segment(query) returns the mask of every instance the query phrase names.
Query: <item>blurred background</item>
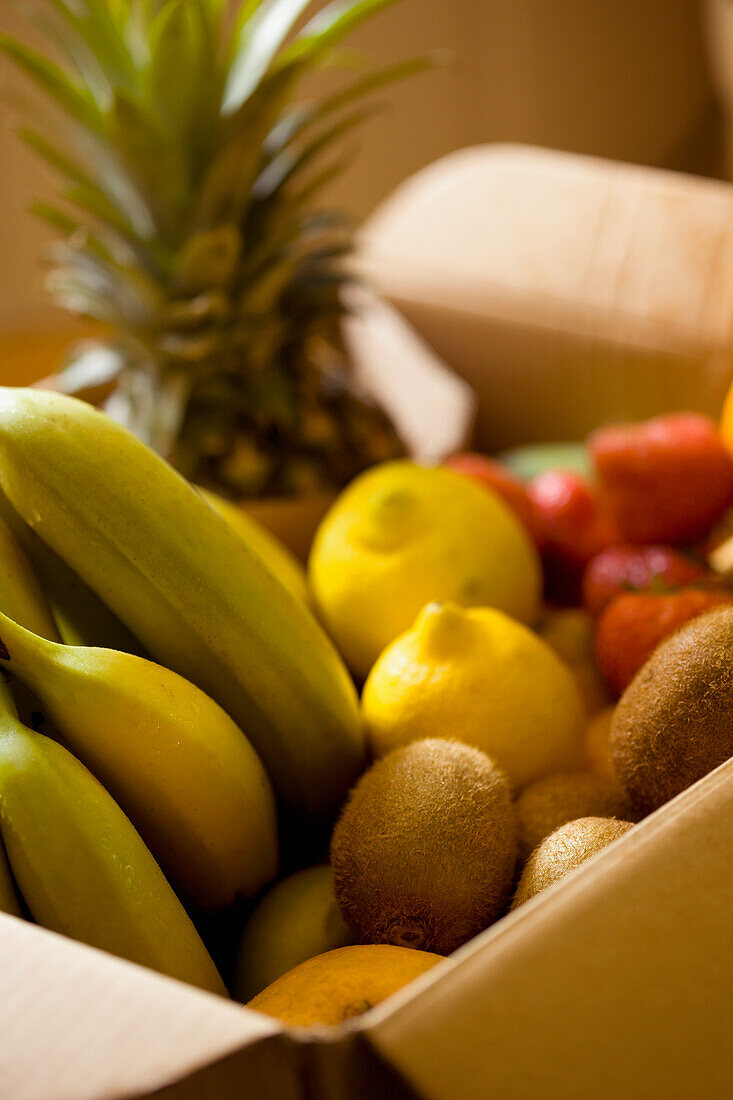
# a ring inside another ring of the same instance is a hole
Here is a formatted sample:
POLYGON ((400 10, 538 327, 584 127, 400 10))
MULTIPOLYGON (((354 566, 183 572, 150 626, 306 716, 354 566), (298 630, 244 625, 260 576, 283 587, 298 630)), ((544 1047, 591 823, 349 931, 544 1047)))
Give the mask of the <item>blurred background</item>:
MULTIPOLYGON (((361 29, 354 42, 385 62, 435 49, 446 50, 445 66, 387 91, 387 109, 362 133, 352 168, 335 185, 335 199, 357 217, 363 217, 406 176, 451 150, 477 143, 503 141, 526 142, 714 176, 727 176, 728 145, 724 103, 733 97, 733 0, 471 0, 404 0, 361 29)), ((49 188, 38 162, 17 142, 12 132, 12 108, 1 106, 0 119, 0 330, 11 345, 13 333, 43 333, 67 322, 42 297, 36 256, 49 231, 24 212, 28 198, 49 188)), ((9 0, 1 0, 0 28, 20 33, 22 22, 9 0)), ((16 76, 9 65, 1 66, 4 89, 12 91, 16 76)))

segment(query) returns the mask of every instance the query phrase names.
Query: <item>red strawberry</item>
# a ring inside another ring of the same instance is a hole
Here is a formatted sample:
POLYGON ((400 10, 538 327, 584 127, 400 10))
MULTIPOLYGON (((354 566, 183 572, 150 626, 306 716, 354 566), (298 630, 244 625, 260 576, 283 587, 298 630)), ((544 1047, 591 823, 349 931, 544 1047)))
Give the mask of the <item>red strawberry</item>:
POLYGON ((595 638, 595 650, 598 666, 610 689, 618 695, 622 693, 659 644, 678 627, 716 606, 733 602, 733 592, 719 589, 685 588, 662 596, 651 593, 628 593, 616 596, 602 613, 597 623, 595 638))
POLYGON ((547 471, 538 475, 529 483, 528 492, 535 509, 535 518, 545 570, 546 594, 549 601, 569 604, 579 602, 580 586, 583 572, 590 559, 619 538, 607 513, 585 481, 575 473, 561 471, 547 471))
POLYGON ((660 545, 643 547, 627 545, 609 546, 592 559, 586 569, 582 583, 582 603, 591 616, 598 616, 613 598, 625 591, 657 588, 661 582, 663 586, 675 588, 691 584, 712 576, 705 567, 670 547, 660 545))
POLYGON ((444 464, 456 472, 469 477, 494 492, 503 499, 521 521, 533 539, 537 538, 534 510, 523 482, 500 463, 480 454, 469 452, 452 455, 444 464))
POLYGON ((608 426, 590 436, 589 446, 604 491, 624 540, 633 543, 686 543, 702 538, 719 519, 733 499, 733 459, 724 446, 713 421, 699 414, 679 413, 660 417, 635 425, 608 426))

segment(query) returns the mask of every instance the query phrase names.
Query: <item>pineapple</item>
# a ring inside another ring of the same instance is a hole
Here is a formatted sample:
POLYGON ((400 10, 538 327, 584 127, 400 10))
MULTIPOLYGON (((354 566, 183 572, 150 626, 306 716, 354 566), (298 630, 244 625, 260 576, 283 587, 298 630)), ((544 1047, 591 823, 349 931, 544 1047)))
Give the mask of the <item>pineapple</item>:
POLYGON ((62 236, 49 253, 48 288, 62 307, 102 324, 107 337, 75 347, 59 379, 66 393, 103 381, 114 385, 106 410, 171 461, 185 476, 230 497, 289 494, 342 485, 364 466, 401 452, 401 444, 386 414, 355 391, 339 336, 351 233, 345 219, 319 203, 321 191, 345 164, 343 138, 372 113, 371 92, 428 64, 423 58, 379 70, 364 66, 324 97, 296 101, 305 76, 325 65, 346 73, 355 62, 338 51, 344 36, 394 0, 337 0, 299 27, 312 0, 243 0, 233 10, 224 0, 27 0, 27 6, 51 44, 51 57, 4 35, 0 47, 42 90, 40 123, 24 124, 18 133, 59 175, 58 203, 35 202, 33 209, 62 236))

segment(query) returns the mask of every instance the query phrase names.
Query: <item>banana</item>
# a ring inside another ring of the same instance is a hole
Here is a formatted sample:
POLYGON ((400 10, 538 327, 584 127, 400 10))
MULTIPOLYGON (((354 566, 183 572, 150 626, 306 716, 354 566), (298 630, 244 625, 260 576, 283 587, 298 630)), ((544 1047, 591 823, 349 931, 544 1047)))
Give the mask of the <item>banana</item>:
MULTIPOLYGON (((14 614, 12 605, 0 606, 12 619, 43 637, 60 640, 67 644, 98 646, 146 655, 140 643, 95 594, 20 518, 4 497, 0 493, 0 513, 19 550, 40 581, 45 594, 44 605, 52 613, 51 628, 53 633, 41 629, 18 611, 14 614)), ((17 583, 15 575, 12 582, 17 583)))
POLYGON ((37 637, 0 613, 0 661, 31 690, 63 742, 100 780, 129 817, 176 889, 188 900, 209 909, 221 909, 242 896, 251 897, 277 874, 277 826, 274 796, 266 772, 251 745, 229 716, 200 690, 175 673, 134 655, 105 649, 63 646, 37 637))
POLYGON ((12 875, 3 846, 0 843, 0 911, 19 917, 23 916, 22 911, 13 880, 12 875))
POLYGON ((196 490, 210 506, 224 518, 230 526, 245 542, 251 551, 256 554, 291 593, 303 603, 308 604, 308 591, 305 569, 284 544, 273 535, 260 523, 245 512, 243 508, 211 491, 199 486, 195 486, 196 490))
POLYGON ((0 685, 0 829, 13 876, 33 918, 47 928, 201 988, 226 996, 221 979, 195 928, 138 833, 102 785, 64 747, 19 723, 7 685, 0 685))
MULTIPOLYGON (((6 613, 13 619, 42 637, 53 640, 59 640, 59 632, 49 603, 40 586, 35 572, 26 554, 17 529, 24 527, 16 515, 12 524, 0 520, 0 610, 6 613)), ((24 722, 34 726, 41 717, 37 700, 23 686, 16 697, 16 703, 20 710, 24 722)))
POLYGON ((56 555, 39 539, 34 539, 37 545, 30 550, 31 559, 42 582, 62 641, 69 645, 104 647, 145 656, 145 651, 133 634, 104 604, 94 592, 56 555))
POLYGON ((256 555, 172 468, 106 415, 73 398, 38 390, 0 388, 0 486, 19 515, 97 594, 130 629, 156 660, 186 677, 222 705, 247 734, 264 763, 282 801, 292 813, 322 820, 334 813, 364 764, 365 746, 354 686, 334 647, 308 610, 289 594, 256 555))
POLYGON ((0 609, 14 620, 40 636, 53 640, 59 640, 59 635, 51 610, 29 561, 21 546, 8 525, 0 519, 0 609))

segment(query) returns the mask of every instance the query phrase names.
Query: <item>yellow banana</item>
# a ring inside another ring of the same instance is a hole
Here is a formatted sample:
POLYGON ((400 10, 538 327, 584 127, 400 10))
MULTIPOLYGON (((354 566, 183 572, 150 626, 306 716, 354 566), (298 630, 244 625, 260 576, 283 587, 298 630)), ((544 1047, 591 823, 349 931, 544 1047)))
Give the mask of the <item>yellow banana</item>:
POLYGON ((298 599, 304 603, 308 603, 308 593, 306 575, 303 567, 285 545, 274 536, 260 523, 246 513, 243 508, 211 491, 196 485, 197 490, 207 503, 226 520, 232 528, 247 544, 250 550, 264 562, 287 589, 298 599))
POLYGON ((51 610, 29 561, 21 546, 8 525, 0 519, 0 609, 12 619, 40 636, 53 640, 59 640, 59 635, 51 610))
POLYGON ((175 673, 134 655, 105 649, 65 646, 48 641, 28 632, 0 613, 0 661, 30 688, 65 744, 101 781, 133 823, 173 884, 186 898, 206 908, 219 909, 234 902, 239 895, 252 896, 277 873, 277 828, 274 797, 266 772, 251 745, 229 716, 200 690, 175 673))
POLYGON ((37 390, 0 388, 0 486, 19 515, 100 597, 138 637, 154 658, 198 685, 223 706, 255 745, 283 802, 292 811, 321 819, 333 814, 364 764, 365 746, 354 687, 339 656, 314 618, 185 480, 112 419, 73 398, 37 390))
POLYGON ((33 918, 45 927, 209 991, 225 994, 224 987, 213 963, 190 920, 140 836, 102 785, 62 746, 22 725, 16 716, 7 685, 0 686, 0 831, 14 878, 33 918))
POLYGON ((13 605, 0 606, 12 619, 37 634, 72 645, 93 645, 146 655, 139 642, 94 593, 20 518, 4 497, 0 493, 0 511, 15 543, 40 582, 45 596, 45 606, 53 616, 51 623, 52 633, 33 624, 26 615, 25 622, 17 607, 13 614, 13 605))
POLYGON ((0 911, 19 917, 23 915, 4 848, 0 842, 0 911))

